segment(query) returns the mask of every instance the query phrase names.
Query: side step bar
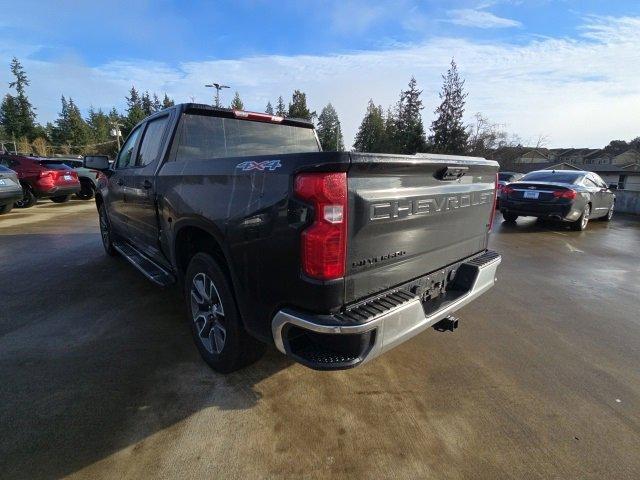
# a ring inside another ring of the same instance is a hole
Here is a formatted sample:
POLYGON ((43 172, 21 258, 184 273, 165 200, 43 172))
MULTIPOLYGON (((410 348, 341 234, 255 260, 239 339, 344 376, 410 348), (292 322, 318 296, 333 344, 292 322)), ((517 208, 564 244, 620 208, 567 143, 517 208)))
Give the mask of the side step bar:
POLYGON ((174 275, 156 263, 130 244, 126 243, 114 243, 113 246, 120 254, 144 275, 148 279, 160 286, 168 286, 176 282, 174 275))

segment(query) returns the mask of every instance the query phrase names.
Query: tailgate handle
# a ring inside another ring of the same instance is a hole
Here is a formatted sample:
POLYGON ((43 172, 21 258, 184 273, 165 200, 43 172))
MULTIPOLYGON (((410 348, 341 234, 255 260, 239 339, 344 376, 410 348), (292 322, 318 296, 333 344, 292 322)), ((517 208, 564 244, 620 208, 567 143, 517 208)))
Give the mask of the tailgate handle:
POLYGON ((435 176, 439 179, 445 181, 451 181, 460 179, 461 177, 465 175, 469 168, 465 166, 448 166, 436 172, 435 176))

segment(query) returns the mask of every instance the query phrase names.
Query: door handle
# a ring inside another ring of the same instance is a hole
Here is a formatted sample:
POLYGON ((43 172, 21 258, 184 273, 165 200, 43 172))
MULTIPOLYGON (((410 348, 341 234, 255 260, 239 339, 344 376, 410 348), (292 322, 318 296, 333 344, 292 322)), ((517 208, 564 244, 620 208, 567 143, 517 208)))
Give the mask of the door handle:
POLYGON ((123 179, 119 178, 116 182, 118 186, 123 186, 124 184, 124 183, 123 179))
POLYGON ((148 189, 152 188, 152 183, 148 180, 144 180, 144 181, 142 185, 144 189, 148 189))

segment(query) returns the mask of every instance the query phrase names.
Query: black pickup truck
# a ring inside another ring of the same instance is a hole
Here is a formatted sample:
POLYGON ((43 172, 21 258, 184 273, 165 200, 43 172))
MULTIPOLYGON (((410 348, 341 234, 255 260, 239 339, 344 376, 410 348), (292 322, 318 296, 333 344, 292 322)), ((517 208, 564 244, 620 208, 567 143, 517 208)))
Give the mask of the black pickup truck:
POLYGON ((495 205, 497 163, 480 158, 424 154, 392 155, 321 151, 312 123, 264 114, 220 109, 198 104, 181 104, 150 116, 133 129, 112 167, 104 157, 87 157, 86 166, 105 171, 95 194, 103 243, 108 255, 121 254, 153 282, 165 286, 176 283, 183 290, 188 319, 196 344, 204 360, 217 371, 230 372, 258 358, 267 342, 307 367, 326 370, 350 368, 376 357, 431 326, 452 328, 458 325, 451 314, 493 286, 500 255, 486 249, 495 205))

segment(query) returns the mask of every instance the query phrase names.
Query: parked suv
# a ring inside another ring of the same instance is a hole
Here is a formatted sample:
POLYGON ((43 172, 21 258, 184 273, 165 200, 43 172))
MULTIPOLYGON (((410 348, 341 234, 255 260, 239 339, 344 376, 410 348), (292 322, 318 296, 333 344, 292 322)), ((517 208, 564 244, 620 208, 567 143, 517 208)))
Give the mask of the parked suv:
POLYGON ((15 207, 26 208, 34 206, 38 198, 50 198, 53 202, 60 203, 68 201, 72 195, 78 193, 81 188, 77 173, 60 161, 43 158, 14 155, 1 155, 0 163, 16 172, 23 191, 23 198, 16 202, 15 207))

